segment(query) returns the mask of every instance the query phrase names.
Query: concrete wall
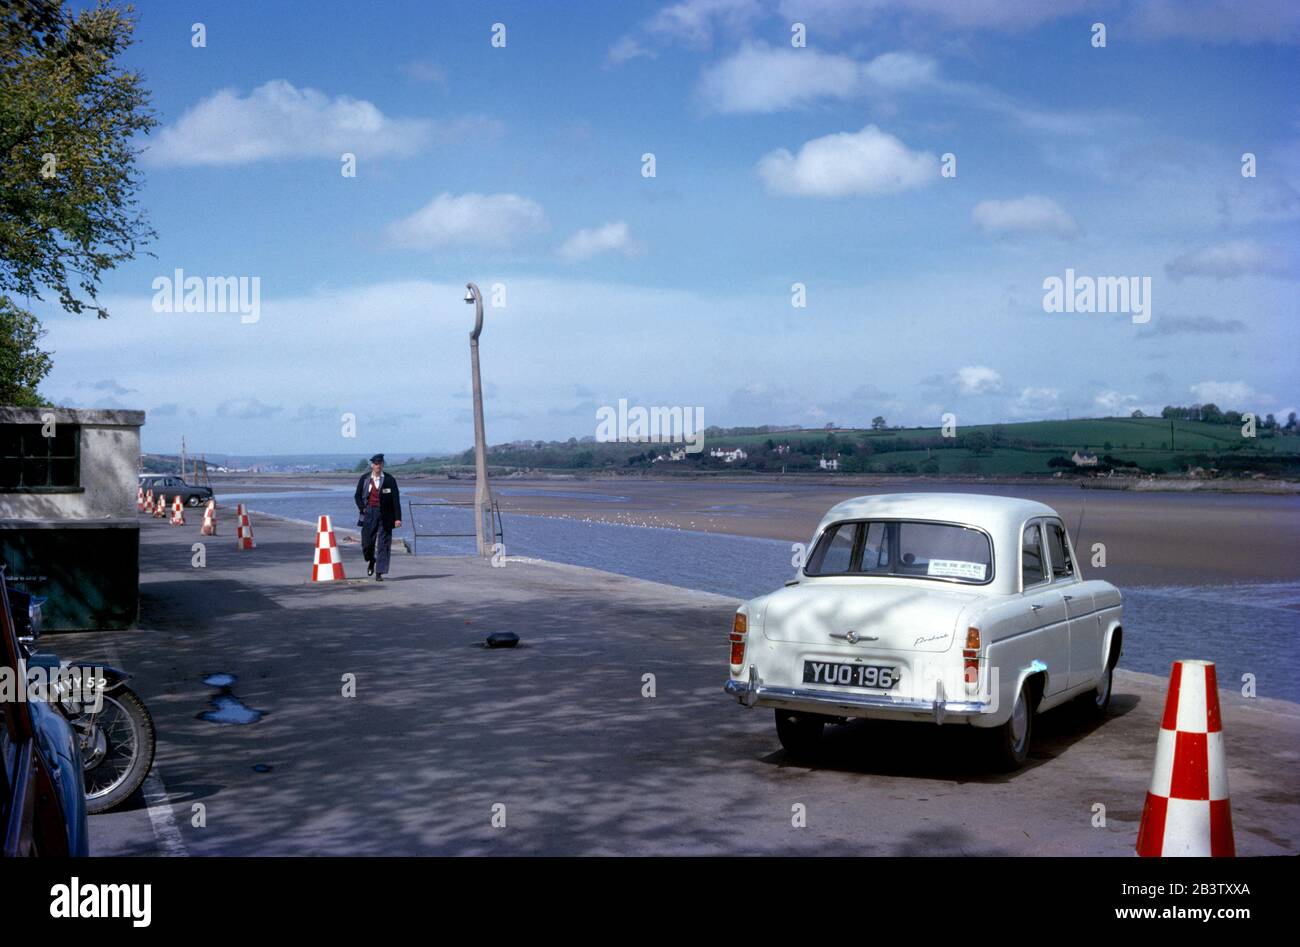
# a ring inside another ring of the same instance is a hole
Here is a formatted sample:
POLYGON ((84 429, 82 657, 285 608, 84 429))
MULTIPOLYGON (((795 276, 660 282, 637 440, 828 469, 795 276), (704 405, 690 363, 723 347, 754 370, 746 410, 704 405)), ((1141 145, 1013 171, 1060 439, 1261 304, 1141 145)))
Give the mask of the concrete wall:
POLYGON ((144 422, 144 411, 131 411, 0 407, 0 424, 44 424, 51 413, 56 424, 79 425, 79 487, 45 492, 0 492, 0 558, 7 568, 7 579, 24 590, 47 599, 44 609, 46 630, 87 630, 130 627, 137 619, 139 600, 139 523, 135 506, 140 448, 140 428, 144 422))
POLYGON ((0 519, 58 520, 63 519, 86 520, 120 518, 135 521, 135 504, 140 448, 140 428, 144 422, 144 411, 0 407, 0 424, 42 424, 46 414, 52 414, 56 424, 80 424, 80 492, 0 493, 0 519))

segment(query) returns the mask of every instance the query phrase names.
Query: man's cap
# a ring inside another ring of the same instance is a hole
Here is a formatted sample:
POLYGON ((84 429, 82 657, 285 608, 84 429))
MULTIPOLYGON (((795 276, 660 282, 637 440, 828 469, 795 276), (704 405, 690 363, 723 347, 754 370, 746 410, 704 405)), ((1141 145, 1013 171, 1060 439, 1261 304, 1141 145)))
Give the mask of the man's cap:
POLYGON ((385 463, 384 455, 381 453, 377 453, 370 458, 369 462, 373 464, 381 464, 381 465, 385 463))

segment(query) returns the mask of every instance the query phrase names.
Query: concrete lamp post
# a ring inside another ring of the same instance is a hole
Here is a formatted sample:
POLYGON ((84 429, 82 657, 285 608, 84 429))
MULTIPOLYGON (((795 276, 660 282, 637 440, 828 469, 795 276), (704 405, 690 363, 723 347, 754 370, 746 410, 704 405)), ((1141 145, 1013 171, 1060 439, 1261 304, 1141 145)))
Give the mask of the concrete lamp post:
POLYGON ((485 428, 479 363, 478 342, 483 326, 483 304, 480 290, 475 283, 469 282, 464 302, 475 305, 476 312, 474 328, 470 335, 475 435, 476 484, 475 489, 475 532, 478 554, 485 557, 492 556, 495 537, 492 518, 492 499, 487 473, 485 428))

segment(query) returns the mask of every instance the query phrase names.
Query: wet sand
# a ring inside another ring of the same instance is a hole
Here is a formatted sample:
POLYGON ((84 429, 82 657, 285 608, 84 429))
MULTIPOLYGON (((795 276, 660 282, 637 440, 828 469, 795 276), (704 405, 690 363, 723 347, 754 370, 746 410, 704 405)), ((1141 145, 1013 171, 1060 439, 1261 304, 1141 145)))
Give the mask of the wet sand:
MULTIPOLYGON (((1057 510, 1066 521, 1087 574, 1123 585, 1165 585, 1300 581, 1300 496, 1198 492, 1174 493, 1082 489, 1076 484, 947 483, 909 479, 860 483, 626 478, 530 480, 511 478, 492 481, 504 517, 512 513, 570 517, 603 522, 692 530, 806 543, 823 514, 835 503, 859 495, 905 492, 953 492, 1018 496, 1043 502, 1057 510), (1106 568, 1092 567, 1094 543, 1105 544, 1106 568)), ((262 492, 350 486, 355 480, 349 475, 234 477, 214 483, 218 493, 262 492)), ((472 495, 473 481, 407 477, 401 480, 405 498, 465 500, 472 495)))

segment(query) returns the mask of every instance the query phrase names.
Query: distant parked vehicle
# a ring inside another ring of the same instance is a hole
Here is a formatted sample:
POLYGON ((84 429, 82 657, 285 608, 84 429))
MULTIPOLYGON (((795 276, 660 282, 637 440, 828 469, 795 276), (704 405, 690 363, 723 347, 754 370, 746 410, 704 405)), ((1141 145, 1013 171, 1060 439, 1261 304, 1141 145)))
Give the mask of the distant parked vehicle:
POLYGON ((826 725, 858 717, 957 723, 978 728, 999 768, 1018 769, 1028 756, 1034 715, 1077 697, 1098 715, 1106 712, 1122 643, 1120 591, 1105 581, 1083 579, 1063 521, 1053 509, 1040 503, 1004 497, 954 494, 901 494, 859 497, 834 506, 819 525, 806 562, 786 588, 745 602, 734 615, 727 692, 744 705, 774 707, 778 739, 793 758, 812 755, 826 725))
MULTIPOLYGON (((0 703, 0 844, 6 857, 37 855, 88 855, 88 834, 79 742, 65 718, 48 701, 13 699, 0 703)), ((10 677, 16 688, 26 688, 23 654, 0 567, 0 672, 10 677)))
POLYGON ((126 683, 130 675, 114 667, 61 661, 54 653, 36 651, 42 620, 42 600, 15 588, 7 588, 8 610, 26 667, 71 672, 72 677, 63 676, 52 700, 39 706, 56 711, 71 729, 79 748, 77 769, 84 775, 84 812, 94 815, 111 810, 131 796, 143 783, 152 766, 156 748, 154 723, 144 702, 126 683), (86 700, 93 687, 94 700, 86 700))
POLYGON ((152 489, 155 495, 164 494, 170 499, 178 494, 182 496, 182 502, 191 507, 197 507, 214 498, 214 491, 208 487, 187 484, 181 477, 173 475, 143 474, 139 476, 140 486, 147 491, 152 489))

